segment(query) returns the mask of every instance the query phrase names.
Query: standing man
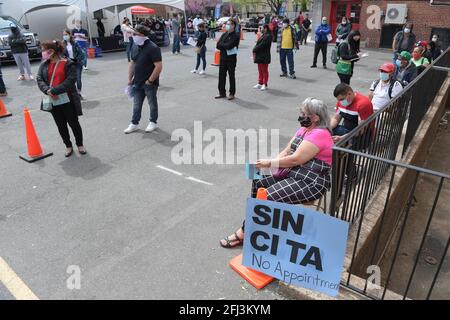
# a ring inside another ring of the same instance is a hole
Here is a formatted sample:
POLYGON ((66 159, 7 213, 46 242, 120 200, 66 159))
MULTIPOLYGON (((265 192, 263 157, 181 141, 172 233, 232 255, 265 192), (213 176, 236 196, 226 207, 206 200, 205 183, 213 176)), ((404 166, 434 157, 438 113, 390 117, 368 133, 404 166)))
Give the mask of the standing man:
POLYGON ((97 17, 97 23, 96 23, 98 31, 99 37, 102 38, 105 36, 105 29, 104 25, 99 17, 98 19, 97 17))
POLYGON ((402 30, 398 32, 397 33, 394 37, 392 47, 394 55, 394 63, 399 53, 405 51, 411 53, 414 48, 414 46, 416 42, 416 35, 412 32, 413 28, 413 23, 409 22, 407 22, 402 30))
POLYGON ((132 93, 134 97, 133 108, 133 113, 131 123, 124 131, 125 135, 137 130, 141 116, 143 103, 146 97, 150 107, 150 121, 145 131, 150 132, 154 131, 157 127, 158 111, 157 92, 159 84, 159 76, 162 70, 162 58, 160 48, 147 37, 150 31, 145 25, 136 26, 133 38, 133 44, 131 56, 132 61, 130 62, 128 76, 128 85, 132 87, 132 93))
POLYGON ((323 68, 327 69, 326 63, 327 55, 327 50, 329 39, 330 34, 331 36, 331 31, 329 26, 327 17, 323 17, 321 24, 316 28, 315 37, 315 44, 314 59, 313 64, 310 68, 317 68, 317 61, 320 50, 322 52, 323 68))
POLYGON ((82 28, 82 24, 81 20, 77 20, 79 21, 76 21, 76 26, 77 27, 72 30, 72 35, 74 36, 75 42, 79 45, 83 52, 83 66, 84 70, 88 70, 87 65, 88 55, 87 51, 88 47, 88 44, 89 34, 87 30, 82 28))
POLYGON ((178 18, 178 14, 174 13, 173 16, 172 22, 173 42, 172 53, 177 55, 180 54, 180 22, 178 18))
POLYGON ((292 79, 296 79, 294 67, 294 56, 293 52, 294 48, 298 50, 298 44, 296 34, 294 29, 289 23, 289 18, 284 18, 282 26, 279 31, 277 45, 277 51, 280 55, 280 61, 282 72, 281 77, 287 77, 286 59, 288 60, 289 68, 289 77, 292 79))
POLYGON ((201 23, 203 23, 203 21, 200 16, 200 15, 197 14, 196 18, 193 20, 193 24, 195 33, 195 38, 198 38, 199 33, 198 29, 198 25, 201 23))
POLYGON ((310 14, 306 13, 306 16, 302 23, 301 28, 302 33, 301 34, 300 44, 301 46, 304 42, 305 46, 307 43, 307 38, 310 31, 312 21, 309 19, 309 15, 310 14))
POLYGON ((232 100, 235 99, 236 86, 235 81, 235 70, 237 62, 237 50, 239 45, 240 37, 235 33, 236 23, 234 20, 230 19, 226 25, 226 31, 220 38, 216 46, 217 49, 220 50, 219 82, 218 85, 219 95, 215 97, 216 99, 225 98, 226 96, 226 77, 228 72, 230 85, 229 91, 230 93, 228 100, 232 100))

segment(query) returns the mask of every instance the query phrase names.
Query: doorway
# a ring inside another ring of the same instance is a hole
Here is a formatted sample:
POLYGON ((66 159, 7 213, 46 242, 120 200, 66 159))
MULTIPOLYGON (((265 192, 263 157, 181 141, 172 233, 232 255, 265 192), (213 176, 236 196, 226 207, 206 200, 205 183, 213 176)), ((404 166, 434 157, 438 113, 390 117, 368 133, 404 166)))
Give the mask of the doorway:
POLYGON ((359 30, 360 26, 360 20, 362 4, 362 0, 340 0, 338 1, 332 1, 331 8, 330 27, 332 32, 333 40, 331 41, 335 42, 336 38, 336 30, 341 21, 344 16, 352 23, 352 30, 359 30))

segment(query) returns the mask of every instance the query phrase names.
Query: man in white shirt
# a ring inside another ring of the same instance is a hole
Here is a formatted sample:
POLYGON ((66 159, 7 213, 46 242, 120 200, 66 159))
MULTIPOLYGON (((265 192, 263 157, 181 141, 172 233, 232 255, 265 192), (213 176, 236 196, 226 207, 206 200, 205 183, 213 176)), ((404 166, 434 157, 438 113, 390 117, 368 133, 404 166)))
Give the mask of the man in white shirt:
POLYGON ((195 19, 193 20, 193 24, 195 32, 195 38, 198 38, 199 34, 198 25, 202 23, 203 23, 203 19, 199 16, 201 15, 197 15, 195 19))
POLYGON ((379 67, 380 74, 380 78, 372 83, 370 88, 369 99, 372 101, 374 112, 378 111, 380 109, 388 103, 395 97, 401 93, 403 89, 402 84, 394 78, 395 68, 394 63, 386 63, 379 67))

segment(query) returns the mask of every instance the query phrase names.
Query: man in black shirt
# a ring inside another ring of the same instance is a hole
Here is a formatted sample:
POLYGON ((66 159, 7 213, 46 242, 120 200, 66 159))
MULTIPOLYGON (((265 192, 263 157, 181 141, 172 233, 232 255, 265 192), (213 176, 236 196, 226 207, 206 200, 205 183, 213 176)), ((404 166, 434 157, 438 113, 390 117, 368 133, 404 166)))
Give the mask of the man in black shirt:
POLYGON ((235 70, 237 62, 237 50, 239 45, 240 37, 235 33, 236 22, 230 18, 226 25, 226 31, 221 37, 218 42, 216 47, 220 52, 219 80, 218 87, 219 95, 215 97, 217 99, 226 97, 226 76, 228 71, 230 85, 230 94, 227 100, 233 100, 235 97, 236 88, 235 79, 235 70))
POLYGON ((307 40, 308 34, 310 31, 311 21, 309 18, 309 14, 306 14, 306 16, 302 24, 301 29, 301 34, 300 44, 301 46, 304 42, 305 46, 307 44, 307 40))
POLYGON ((133 38, 134 43, 131 52, 131 61, 129 66, 128 79, 128 85, 132 87, 131 92, 134 98, 133 107, 133 113, 131 123, 128 128, 123 131, 127 134, 136 131, 141 117, 143 103, 146 96, 150 107, 150 122, 145 131, 150 132, 154 131, 157 127, 158 111, 157 92, 159 84, 159 76, 162 70, 162 58, 160 48, 148 38, 150 31, 145 25, 136 26, 133 38))

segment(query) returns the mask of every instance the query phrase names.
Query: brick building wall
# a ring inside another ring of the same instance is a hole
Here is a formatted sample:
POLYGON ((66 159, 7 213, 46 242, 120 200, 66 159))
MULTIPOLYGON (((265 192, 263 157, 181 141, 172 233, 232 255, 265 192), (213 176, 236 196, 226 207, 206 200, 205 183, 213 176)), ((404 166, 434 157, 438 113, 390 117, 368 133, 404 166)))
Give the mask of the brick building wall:
MULTIPOLYGON (((381 35, 381 29, 377 30, 369 30, 366 22, 370 15, 371 14, 367 14, 367 8, 371 5, 376 5, 380 7, 382 11, 386 12, 388 2, 389 3, 406 3, 408 7, 408 21, 414 22, 414 27, 413 31, 416 35, 418 40, 429 40, 431 35, 432 28, 450 28, 450 6, 431 6, 428 0, 393 1, 379 0, 363 0, 363 3, 361 15, 361 25, 360 30, 362 34, 362 41, 365 41, 367 46, 374 48, 379 47, 381 35)), ((382 26, 384 22, 384 17, 383 17, 380 25, 382 26)))

